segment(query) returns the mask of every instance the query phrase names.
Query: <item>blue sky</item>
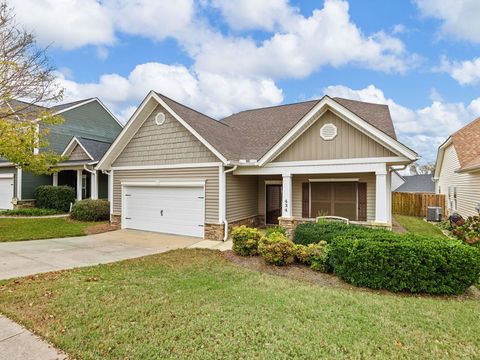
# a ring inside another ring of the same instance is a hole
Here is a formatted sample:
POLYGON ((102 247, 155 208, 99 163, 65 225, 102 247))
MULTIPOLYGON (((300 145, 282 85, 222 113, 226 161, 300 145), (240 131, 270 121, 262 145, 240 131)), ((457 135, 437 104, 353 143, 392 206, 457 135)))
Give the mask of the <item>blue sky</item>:
POLYGON ((480 0, 428 0, 400 1, 360 0, 295 1, 279 0, 177 0, 173 1, 141 0, 12 0, 20 25, 35 32, 40 45, 50 44, 50 57, 58 70, 59 82, 66 89, 65 100, 97 96, 125 122, 151 88, 217 118, 245 109, 319 98, 325 94, 389 104, 399 139, 420 153, 424 162, 434 160, 437 146, 450 134, 480 115, 480 60, 479 56, 480 32, 480 0))

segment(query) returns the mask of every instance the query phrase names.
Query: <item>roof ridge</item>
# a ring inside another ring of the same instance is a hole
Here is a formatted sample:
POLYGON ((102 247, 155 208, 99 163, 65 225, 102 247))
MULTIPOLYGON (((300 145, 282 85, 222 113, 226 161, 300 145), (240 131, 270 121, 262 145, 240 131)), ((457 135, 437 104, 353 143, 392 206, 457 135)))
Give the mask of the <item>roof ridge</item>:
POLYGON ((359 100, 351 99, 340 97, 333 97, 332 100, 339 99, 344 100, 357 102, 367 104, 374 105, 376 105, 388 107, 390 106, 388 104, 384 104, 378 103, 370 102, 359 100))
POLYGON ((242 113, 247 112, 274 108, 294 105, 303 104, 310 102, 318 102, 322 99, 311 99, 313 100, 308 100, 299 102, 295 102, 291 103, 274 105, 250 109, 243 110, 232 114, 226 117, 219 120, 221 122, 229 117, 242 113))
POLYGON ((80 139, 88 140, 93 141, 100 142, 108 144, 110 144, 113 142, 104 141, 106 140, 101 140, 90 138, 85 137, 81 136, 74 136, 75 138, 80 139))
POLYGON ((224 124, 219 120, 213 118, 189 106, 183 104, 163 94, 156 91, 155 92, 156 94, 162 97, 164 97, 173 102, 185 108, 203 116, 208 119, 214 121, 230 128, 230 126, 226 124, 224 124))

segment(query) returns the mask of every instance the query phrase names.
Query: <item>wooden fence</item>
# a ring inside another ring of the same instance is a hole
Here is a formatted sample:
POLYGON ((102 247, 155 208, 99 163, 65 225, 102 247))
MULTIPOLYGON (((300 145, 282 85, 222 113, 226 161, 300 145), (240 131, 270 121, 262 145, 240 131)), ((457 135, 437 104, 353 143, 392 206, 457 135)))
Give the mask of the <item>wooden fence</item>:
POLYGON ((445 195, 441 194, 420 193, 392 192, 392 210, 393 214, 407 215, 409 216, 426 217, 427 213, 427 207, 434 206, 442 208, 442 214, 445 215, 445 195))

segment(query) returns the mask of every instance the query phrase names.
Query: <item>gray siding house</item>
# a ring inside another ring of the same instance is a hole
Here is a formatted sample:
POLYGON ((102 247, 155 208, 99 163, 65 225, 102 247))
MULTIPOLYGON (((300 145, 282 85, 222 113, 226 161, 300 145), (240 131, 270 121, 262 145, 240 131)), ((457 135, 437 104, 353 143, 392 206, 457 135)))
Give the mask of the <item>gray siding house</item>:
MULTIPOLYGON (((95 166, 121 131, 123 127, 116 118, 98 98, 92 98, 59 105, 50 108, 54 113, 63 117, 64 121, 61 125, 51 126, 48 136, 49 146, 52 150, 67 157, 67 160, 59 164, 59 171, 51 175, 37 175, 24 171, 8 161, 0 160, 0 209, 8 209, 34 200, 34 190, 41 185, 68 185, 74 187, 77 193, 77 199, 94 198, 108 198, 108 176, 96 170, 95 166)), ((10 104, 13 109, 19 108, 32 114, 37 114, 46 109, 39 106, 29 106, 25 102, 15 101, 10 104)), ((40 122, 39 126, 47 126, 40 122)))
POLYGON ((393 166, 409 164, 418 158, 416 153, 397 141, 388 106, 329 97, 305 102, 244 111, 220 120, 216 120, 156 92, 150 92, 96 167, 110 174, 111 220, 126 228, 192 236, 217 240, 226 239, 232 226, 243 224, 253 225, 280 224, 290 231, 300 222, 309 221, 320 215, 342 216, 354 222, 387 227, 391 227, 391 174, 393 166))

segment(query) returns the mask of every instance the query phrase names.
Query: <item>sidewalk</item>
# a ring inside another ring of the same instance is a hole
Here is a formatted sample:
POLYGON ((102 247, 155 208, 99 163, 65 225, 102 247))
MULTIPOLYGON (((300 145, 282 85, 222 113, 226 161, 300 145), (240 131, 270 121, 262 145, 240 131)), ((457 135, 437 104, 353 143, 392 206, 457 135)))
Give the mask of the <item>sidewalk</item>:
POLYGON ((63 354, 51 346, 46 342, 19 325, 0 314, 0 356, 2 359, 15 360, 50 360, 67 359, 66 355, 63 354))

